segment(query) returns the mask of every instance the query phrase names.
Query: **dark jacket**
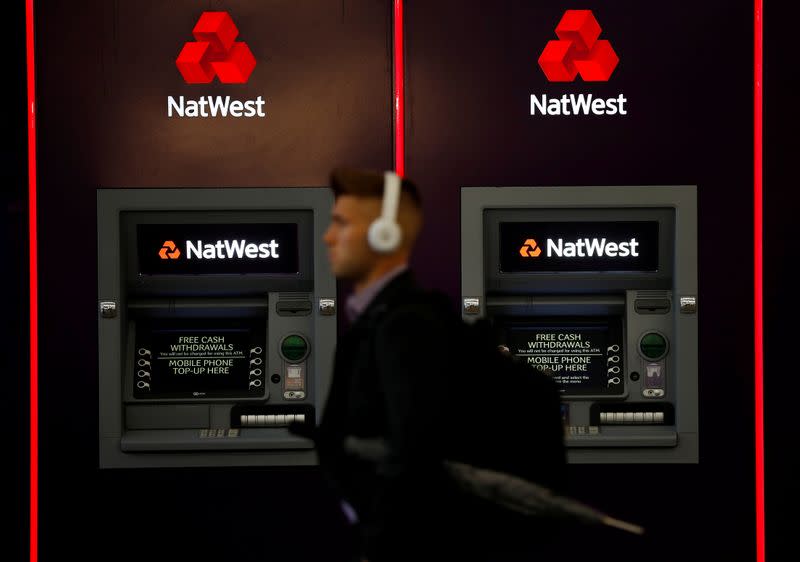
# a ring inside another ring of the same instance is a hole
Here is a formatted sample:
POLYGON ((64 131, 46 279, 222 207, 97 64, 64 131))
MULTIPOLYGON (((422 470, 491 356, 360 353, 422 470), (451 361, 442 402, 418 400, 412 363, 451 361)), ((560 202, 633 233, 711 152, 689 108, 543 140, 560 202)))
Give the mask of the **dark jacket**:
POLYGON ((361 522, 362 555, 372 562, 391 560, 422 560, 440 557, 462 561, 496 559, 490 552, 505 549, 518 550, 536 540, 534 523, 461 491, 444 472, 443 459, 471 461, 508 457, 514 451, 534 450, 536 446, 501 433, 484 431, 483 426, 498 426, 480 421, 487 412, 486 396, 481 392, 486 383, 470 377, 474 372, 461 359, 472 356, 464 348, 460 320, 445 297, 419 290, 409 271, 393 279, 374 299, 338 343, 331 388, 316 439, 321 466, 341 495, 355 508, 361 522), (348 437, 386 440, 391 456, 377 463, 356 457, 345 450, 344 441, 348 437))
POLYGON ((332 384, 319 429, 318 448, 321 464, 345 498, 355 509, 362 523, 365 556, 374 561, 404 558, 403 550, 419 553, 424 543, 426 552, 436 551, 438 544, 449 551, 443 517, 453 524, 458 514, 459 495, 445 477, 441 467, 443 441, 441 415, 443 402, 447 400, 449 338, 448 319, 441 309, 423 297, 408 271, 388 283, 338 342, 332 384), (393 454, 387 460, 377 463, 358 459, 344 450, 343 441, 347 435, 363 438, 384 438, 393 454))

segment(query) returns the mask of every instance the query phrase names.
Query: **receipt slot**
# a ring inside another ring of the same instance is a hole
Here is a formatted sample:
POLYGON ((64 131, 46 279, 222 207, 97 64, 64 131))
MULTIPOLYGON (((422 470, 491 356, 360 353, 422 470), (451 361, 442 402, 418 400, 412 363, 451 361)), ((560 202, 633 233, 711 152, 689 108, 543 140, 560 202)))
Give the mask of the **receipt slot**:
POLYGON ((333 202, 330 190, 323 188, 273 188, 269 189, 99 189, 97 194, 98 224, 98 286, 100 467, 105 468, 165 467, 169 466, 304 465, 317 462, 313 442, 288 431, 291 423, 315 424, 327 393, 336 336, 335 282, 327 265, 321 241, 333 202))
MULTIPOLYGON (((462 188, 461 196, 462 288, 464 320, 488 319, 499 344, 525 363, 552 376, 560 389, 568 459, 574 463, 698 463, 698 444, 696 187, 692 186, 645 186, 641 187, 552 187, 462 188)), ((502 390, 502 381, 495 381, 491 387, 502 390)))

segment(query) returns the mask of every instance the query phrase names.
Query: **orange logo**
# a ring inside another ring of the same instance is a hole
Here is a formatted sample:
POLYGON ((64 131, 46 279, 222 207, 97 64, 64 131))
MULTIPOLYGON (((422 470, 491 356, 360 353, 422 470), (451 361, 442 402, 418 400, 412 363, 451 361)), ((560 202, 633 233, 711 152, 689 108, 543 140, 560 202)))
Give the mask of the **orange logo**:
POLYGON ((165 241, 162 247, 159 252, 160 259, 178 259, 181 254, 180 250, 176 246, 173 241, 169 240, 165 241))
POLYGON ((524 244, 520 249, 519 252, 522 257, 538 257, 541 253, 541 248, 537 246, 537 242, 533 239, 527 239, 524 244))

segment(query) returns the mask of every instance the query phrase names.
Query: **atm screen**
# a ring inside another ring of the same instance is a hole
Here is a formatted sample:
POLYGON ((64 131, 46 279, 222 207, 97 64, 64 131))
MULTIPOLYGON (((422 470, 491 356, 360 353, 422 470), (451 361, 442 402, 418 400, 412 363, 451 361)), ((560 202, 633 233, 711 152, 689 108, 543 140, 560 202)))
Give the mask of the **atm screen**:
POLYGON ((146 275, 225 274, 298 274, 298 225, 294 223, 244 223, 216 224, 137 224, 137 243, 138 273, 146 275))
POLYGON ((609 318, 604 320, 568 321, 561 319, 549 321, 537 319, 531 322, 507 324, 505 328, 506 344, 513 355, 550 375, 558 385, 562 394, 566 396, 617 396, 624 393, 624 378, 621 319, 609 318))
POLYGON ((194 319, 190 323, 185 321, 172 323, 161 320, 155 325, 139 323, 136 330, 136 343, 133 360, 134 364, 133 389, 134 397, 143 399, 256 397, 263 394, 265 381, 265 331, 254 323, 248 325, 237 321, 203 320, 194 319))
POLYGON ((659 260, 659 223, 655 221, 625 221, 609 222, 588 221, 584 222, 503 222, 499 223, 500 235, 500 271, 505 273, 568 272, 653 272, 658 270, 659 260))

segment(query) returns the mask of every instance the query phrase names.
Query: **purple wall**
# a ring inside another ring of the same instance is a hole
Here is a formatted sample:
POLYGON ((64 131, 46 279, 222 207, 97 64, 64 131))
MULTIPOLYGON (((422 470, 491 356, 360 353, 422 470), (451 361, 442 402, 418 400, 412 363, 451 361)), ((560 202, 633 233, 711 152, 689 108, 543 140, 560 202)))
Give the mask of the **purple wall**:
MULTIPOLYGON (((97 380, 95 190, 100 187, 324 186, 329 169, 338 163, 383 168, 392 164, 390 1, 87 1, 36 4, 40 349, 40 560, 57 560, 69 551, 87 559, 126 556, 148 559, 343 560, 348 539, 317 469, 97 470, 97 380), (173 64, 202 10, 229 10, 258 63, 247 85, 186 85, 173 64), (234 120, 167 119, 166 96, 218 95, 266 98, 267 118, 234 120)), ((459 188, 477 185, 600 185, 697 184, 699 197, 700 367, 700 465, 571 466, 573 494, 618 516, 646 525, 650 533, 642 539, 584 528, 565 541, 562 560, 754 560, 752 333, 752 3, 680 1, 662 6, 628 0, 577 6, 556 2, 406 1, 407 174, 422 187, 429 219, 414 263, 423 282, 459 296, 459 188), (592 8, 621 61, 607 84, 549 84, 535 62, 566 8, 592 8), (626 94, 629 112, 625 117, 537 118, 529 114, 529 95, 567 93, 626 94)), ((788 269, 796 195, 787 163, 795 143, 788 93, 798 91, 797 73, 767 58, 767 66, 767 143, 766 258, 768 370, 768 474, 776 475, 767 490, 773 525, 790 506, 784 486, 799 467, 783 459, 781 422, 793 405, 777 374, 787 373, 784 332, 798 315, 790 297, 796 284, 788 269)), ((25 196, 23 148, 6 163, 22 181, 6 206, 13 268, 24 272, 25 196)), ((767 16, 767 54, 785 51, 793 14, 767 16)), ((9 368, 26 373, 24 298, 12 305, 18 357, 9 368)), ((23 481, 27 472, 26 433, 17 443, 23 481)), ((773 533, 772 551, 781 555, 789 539, 773 533)), ((26 374, 15 396, 26 405, 26 374)), ((26 486, 18 486, 15 497, 27 505, 26 486)), ((18 293, 25 295, 23 272, 18 293)))
POLYGON ((491 2, 446 0, 408 3, 406 12, 408 103, 407 173, 425 188, 429 208, 438 212, 424 235, 418 262, 427 280, 458 296, 460 289, 459 251, 443 251, 460 247, 459 191, 462 186, 555 185, 698 185, 698 247, 699 309, 700 465, 569 466, 573 495, 642 524, 649 532, 642 540, 616 533, 597 532, 564 544, 564 559, 676 560, 693 550, 697 560, 754 560, 755 550, 753 443, 753 361, 752 262, 748 244, 752 234, 752 11, 749 3, 679 1, 664 5, 632 1, 600 2, 579 5, 556 2, 491 2), (549 83, 536 62, 566 8, 591 8, 620 60, 607 83, 549 83), (564 93, 627 98, 627 115, 547 116, 530 115, 530 94, 560 96, 564 93), (732 233, 742 233, 742 244, 731 243, 732 233))
POLYGON ((346 539, 334 504, 317 469, 99 471, 97 467, 96 194, 97 187, 281 187, 326 185, 330 168, 345 163, 386 169, 392 164, 389 3, 361 0, 344 2, 277 1, 203 2, 179 1, 53 2, 40 5, 36 21, 38 89, 41 350, 40 354, 41 560, 56 560, 72 549, 88 559, 105 559, 124 549, 128 555, 149 558, 224 559, 342 559, 346 539), (258 62, 247 84, 186 84, 174 63, 203 10, 228 10, 258 62), (266 118, 171 119, 166 115, 168 95, 194 98, 210 95, 265 99, 266 118))

